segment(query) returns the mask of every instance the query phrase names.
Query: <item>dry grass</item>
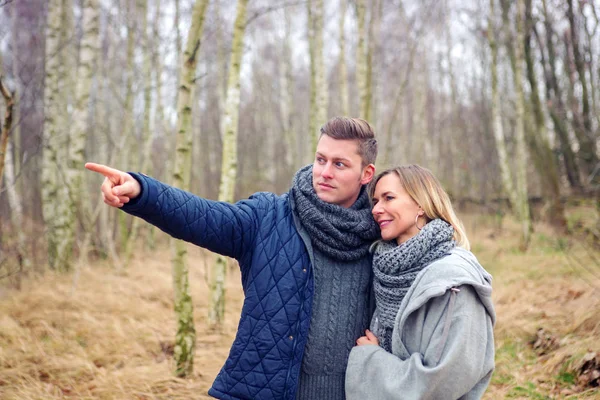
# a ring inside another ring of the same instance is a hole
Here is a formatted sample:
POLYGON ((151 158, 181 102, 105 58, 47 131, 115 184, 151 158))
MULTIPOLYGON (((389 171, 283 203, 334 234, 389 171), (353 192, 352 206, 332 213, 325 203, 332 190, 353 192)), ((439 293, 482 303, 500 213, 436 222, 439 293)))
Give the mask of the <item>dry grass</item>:
MULTIPOLYGON (((227 355, 235 333, 243 296, 239 284, 239 273, 235 270, 229 274, 227 315, 222 334, 211 332, 206 323, 207 294, 205 253, 191 247, 191 285, 198 336, 194 375, 189 379, 174 379, 172 372, 174 368, 168 349, 174 335, 174 324, 169 252, 165 251, 141 256, 122 274, 101 263, 80 270, 74 286, 74 275, 62 276, 49 273, 42 277, 26 280, 21 292, 5 292, 0 299, 0 399, 175 399, 208 398, 206 393, 227 355)), ((491 221, 481 217, 471 217, 466 221, 474 251, 482 263, 494 276, 494 294, 498 317, 496 329, 497 369, 485 398, 525 398, 542 399, 565 398, 600 398, 597 388, 585 388, 577 385, 579 362, 588 351, 600 352, 600 253, 589 251, 577 241, 557 238, 545 227, 537 227, 531 249, 524 254, 517 251, 518 226, 507 220, 499 232, 491 221), (531 347, 540 327, 550 345, 531 347)))
POLYGON ((192 249, 191 287, 195 305, 195 318, 198 337, 195 361, 195 374, 190 380, 173 378, 174 365, 166 349, 174 336, 175 328, 172 303, 172 289, 168 251, 145 256, 134 262, 125 273, 119 274, 103 265, 82 269, 77 280, 77 287, 73 287, 73 276, 59 276, 50 274, 28 282, 21 292, 12 292, 0 300, 0 399, 60 399, 65 398, 92 399, 168 399, 208 398, 206 393, 227 355, 236 330, 243 295, 239 286, 239 275, 236 271, 230 274, 228 290, 228 309, 222 335, 209 331, 206 322, 207 288, 203 272, 205 263, 200 251, 192 249))
POLYGON ((592 250, 580 240, 555 237, 554 233, 545 226, 537 226, 530 249, 524 254, 518 251, 519 228, 514 222, 506 221, 501 232, 475 219, 469 221, 475 232, 472 236, 475 242, 474 251, 482 263, 494 276, 494 298, 498 318, 495 330, 496 346, 496 371, 486 397, 490 399, 503 398, 543 399, 566 398, 600 398, 599 389, 578 384, 580 361, 588 351, 600 352, 600 274, 599 253, 592 250), (539 333, 546 340, 535 343, 539 333))

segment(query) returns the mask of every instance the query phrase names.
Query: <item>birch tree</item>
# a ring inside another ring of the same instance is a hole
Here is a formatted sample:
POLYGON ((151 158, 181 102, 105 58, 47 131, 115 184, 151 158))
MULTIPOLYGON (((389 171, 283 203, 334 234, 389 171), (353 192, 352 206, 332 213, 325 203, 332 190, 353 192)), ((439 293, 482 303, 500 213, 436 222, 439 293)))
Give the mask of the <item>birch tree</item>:
MULTIPOLYGON (((23 226, 23 213, 21 201, 17 193, 14 168, 13 151, 12 141, 9 140, 9 136, 14 130, 15 113, 17 97, 15 91, 11 91, 4 85, 2 66, 2 60, 0 56, 0 93, 4 100, 5 104, 5 110, 2 122, 0 126, 0 191, 2 187, 3 177, 6 177, 5 184, 10 210, 10 220, 12 225, 17 236, 17 242, 16 249, 19 262, 19 269, 16 279, 16 287, 20 290, 21 272, 30 267, 30 261, 26 249, 26 238, 23 226)), ((0 221, 0 229, 2 225, 2 221, 0 221)))
POLYGON ((5 85, 3 80, 1 60, 0 58, 0 92, 6 104, 5 111, 0 130, 0 187, 1 189, 4 173, 5 159, 8 146, 9 135, 11 132, 13 120, 14 99, 14 95, 5 85))
MULTIPOLYGON (((176 151, 173 172, 173 185, 184 190, 189 190, 191 169, 192 134, 191 123, 192 100, 194 96, 195 78, 197 62, 205 17, 205 12, 210 0, 196 0, 192 13, 192 20, 181 64, 178 95, 177 114, 176 151)), ((193 304, 189 288, 189 276, 187 260, 187 245, 179 240, 171 239, 173 279, 174 283, 175 311, 177 318, 177 330, 174 351, 176 365, 175 376, 189 376, 193 371, 193 364, 196 336, 193 320, 193 304)))
MULTIPOLYGON (((238 160, 237 145, 239 111, 240 101, 240 82, 241 64, 243 53, 243 42, 246 24, 246 13, 248 0, 238 0, 234 27, 228 79, 224 113, 222 120, 223 150, 221 174, 218 201, 233 202, 238 160)), ((210 291, 209 322, 218 327, 223 321, 225 309, 225 280, 227 261, 223 256, 218 255, 213 266, 211 277, 210 291)))
POLYGON ((560 196, 560 177, 553 153, 547 138, 545 123, 546 119, 540 98, 537 79, 531 45, 532 28, 534 23, 532 13, 532 0, 525 0, 525 20, 524 53, 527 70, 527 76, 530 86, 530 100, 533 117, 533 122, 529 117, 526 132, 526 141, 537 171, 542 180, 544 192, 548 195, 550 208, 546 219, 557 228, 562 229, 566 228, 566 220, 564 214, 564 209, 560 196))
POLYGON ((87 220, 84 238, 80 246, 80 254, 85 261, 87 254, 87 247, 91 237, 93 226, 87 200, 88 196, 83 184, 83 175, 86 171, 81 167, 85 161, 85 146, 89 131, 89 120, 90 94, 97 63, 100 44, 99 29, 99 0, 85 0, 83 4, 82 23, 82 34, 79 55, 79 62, 76 77, 75 101, 69 143, 69 154, 67 164, 67 172, 69 179, 65 183, 68 187, 70 195, 68 199, 70 205, 72 222, 70 228, 75 236, 76 226, 76 215, 80 215, 82 219, 87 220))
POLYGON ((310 117, 309 130, 311 137, 311 153, 316 149, 318 139, 320 135, 318 125, 325 123, 327 115, 327 101, 328 103, 327 83, 325 76, 326 72, 325 69, 323 51, 323 19, 324 5, 323 0, 309 0, 307 3, 309 31, 310 73, 310 117))
MULTIPOLYGON (((19 97, 22 91, 22 82, 20 76, 20 66, 18 61, 20 53, 19 50, 18 36, 19 30, 19 21, 17 9, 17 4, 15 1, 10 8, 11 22, 12 50, 12 73, 15 84, 14 97, 15 104, 13 111, 14 118, 13 116, 14 125, 12 129, 14 156, 15 176, 20 174, 21 164, 20 154, 21 154, 21 104, 19 97)), ((22 185, 19 185, 20 190, 22 185)))
POLYGON ((366 114, 368 114, 368 70, 366 52, 365 38, 367 37, 365 25, 366 23, 366 9, 365 0, 356 0, 355 4, 357 23, 357 39, 356 58, 355 62, 356 68, 356 78, 358 89, 358 96, 360 100, 359 107, 359 116, 364 119, 366 114))
POLYGON ((67 40, 69 27, 68 18, 69 11, 64 10, 65 6, 61 0, 50 0, 48 6, 46 37, 46 50, 44 101, 44 132, 43 136, 44 148, 42 164, 42 191, 43 211, 48 247, 48 263, 51 268, 66 271, 71 270, 72 262, 73 227, 73 212, 64 176, 66 168, 66 151, 68 147, 68 132, 69 120, 67 112, 69 99, 69 88, 71 84, 65 79, 70 61, 67 52, 68 45, 67 40))
MULTIPOLYGON (((143 61, 142 72, 144 105, 142 135, 141 136, 141 147, 142 151, 139 169, 141 171, 147 171, 148 175, 152 173, 149 169, 151 166, 150 160, 154 134, 152 134, 150 125, 152 104, 151 100, 152 90, 152 52, 150 45, 148 30, 148 0, 138 0, 137 7, 142 19, 140 32, 143 45, 143 61)), ((128 238, 124 252, 124 256, 125 266, 130 261, 142 221, 142 219, 134 218, 131 223, 128 238)))
POLYGON ((573 0, 567 0, 567 16, 569 21, 570 31, 570 39, 575 67, 577 74, 581 90, 581 104, 582 108, 581 113, 582 123, 577 118, 574 128, 580 146, 579 153, 585 172, 586 176, 590 176, 596 182, 600 182, 600 174, 595 174, 595 179, 591 175, 597 167, 598 159, 596 152, 596 146, 592 129, 592 122, 587 79, 586 74, 585 61, 580 49, 579 30, 574 11, 573 0))
POLYGON ((375 29, 374 27, 377 23, 376 17, 377 15, 378 2, 375 0, 370 2, 371 6, 369 19, 369 23, 367 31, 366 58, 366 62, 365 75, 364 79, 365 83, 364 94, 361 92, 362 108, 362 118, 368 121, 372 120, 373 95, 374 91, 373 86, 373 55, 375 48, 375 29))
POLYGON ((339 59, 339 71, 340 91, 342 116, 350 116, 348 87, 348 76, 346 58, 345 31, 345 23, 347 11, 347 4, 348 0, 340 0, 339 33, 339 46, 340 50, 339 59))
MULTIPOLYGON (((123 106, 122 131, 122 137, 117 146, 121 149, 133 134, 133 105, 134 95, 133 91, 134 77, 134 67, 135 45, 136 39, 135 34, 134 17, 135 13, 132 9, 132 0, 126 0, 127 35, 126 56, 126 64, 125 71, 126 75, 125 94, 125 98, 123 106)), ((132 218, 124 213, 119 213, 118 216, 120 231, 120 248, 125 250, 126 254, 130 235, 129 224, 132 218)), ((120 155, 121 161, 123 165, 128 165, 129 161, 130 152, 121 150, 120 155)))
MULTIPOLYGON (((315 15, 314 14, 315 24, 315 37, 314 41, 315 45, 315 67, 316 109, 317 127, 325 123, 327 119, 328 99, 328 86, 326 76, 327 72, 324 60, 324 0, 316 0, 315 15)), ((317 132, 317 140, 318 138, 319 132, 317 132)), ((316 143, 314 147, 316 150, 316 143)))
POLYGON ((512 180, 505 142, 505 137, 500 110, 500 96, 498 84, 498 45, 496 39, 497 33, 495 21, 495 0, 489 0, 490 7, 488 25, 488 38, 491 51, 491 87, 492 93, 491 104, 492 126, 496 147, 501 175, 502 184, 504 191, 509 197, 510 204, 514 207, 517 203, 516 192, 512 180))
POLYGON ((292 60, 291 25, 292 21, 289 13, 289 9, 285 7, 284 12, 285 23, 284 32, 283 49, 280 63, 280 111, 283 130, 286 146, 286 173, 291 175, 293 169, 296 165, 298 157, 297 156, 296 136, 294 133, 293 115, 292 111, 294 102, 293 99, 293 82, 292 60))
MULTIPOLYGON (((516 96, 515 103, 515 169, 514 167, 515 179, 514 194, 509 194, 509 198, 513 201, 513 209, 521 225, 521 240, 520 247, 523 251, 528 248, 532 229, 530 212, 528 200, 527 177, 527 156, 525 138, 525 98, 522 79, 523 75, 524 51, 524 13, 525 5, 524 0, 518 0, 516 4, 517 9, 516 16, 516 35, 513 46, 514 50, 513 81, 516 96)), ((502 0, 503 7, 504 25, 507 34, 507 38, 511 38, 510 25, 505 24, 509 9, 509 4, 507 0, 502 0)), ((511 46, 512 41, 507 43, 507 46, 511 46)))
MULTIPOLYGON (((567 116, 566 108, 563 99, 558 79, 556 54, 553 37, 554 33, 549 13, 547 7, 546 0, 542 0, 547 53, 547 62, 542 61, 544 65, 545 75, 545 83, 547 96, 548 108, 559 142, 568 182, 575 191, 581 190, 582 186, 579 174, 579 168, 576 161, 575 154, 572 148, 565 121, 567 116)), ((533 28, 540 43, 542 42, 533 24, 533 28)))

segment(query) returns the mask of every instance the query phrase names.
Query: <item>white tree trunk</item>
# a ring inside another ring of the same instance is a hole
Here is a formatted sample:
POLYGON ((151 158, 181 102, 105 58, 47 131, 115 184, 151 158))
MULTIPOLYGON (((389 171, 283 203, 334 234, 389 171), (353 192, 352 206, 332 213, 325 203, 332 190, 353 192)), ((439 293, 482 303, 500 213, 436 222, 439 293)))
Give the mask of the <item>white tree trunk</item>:
POLYGON ((512 207, 516 207, 517 202, 514 187, 512 180, 506 149, 505 138, 500 110, 500 100, 498 84, 498 45, 496 39, 496 33, 494 13, 494 4, 496 0, 490 0, 490 15, 488 25, 488 38, 491 50, 492 59, 491 64, 491 83, 492 95, 491 104, 492 126, 496 147, 499 159, 499 165, 501 173, 501 181, 505 192, 508 196, 512 207))
MULTIPOLYGON (((99 0, 86 0, 83 2, 82 35, 80 49, 79 63, 76 74, 77 78, 76 82, 75 99, 69 143, 69 154, 67 164, 68 187, 70 194, 69 198, 73 221, 71 228, 75 237, 76 223, 75 225, 76 210, 85 220, 86 232, 90 232, 93 227, 87 193, 83 183, 85 171, 82 167, 86 159, 85 154, 86 141, 90 130, 89 121, 90 95, 94 76, 96 71, 98 55, 100 48, 99 25, 99 0)), ((84 245, 80 247, 82 261, 86 260, 84 245)))
POLYGON ((360 100, 359 109, 359 117, 363 119, 368 112, 366 109, 368 103, 367 98, 367 62, 365 41, 366 35, 365 23, 366 17, 366 9, 365 0, 356 0, 355 4, 358 29, 358 41, 356 51, 356 58, 355 62, 356 68, 356 78, 358 89, 358 96, 360 100))
POLYGON ((517 34, 515 46, 515 54, 516 62, 514 74, 514 79, 516 95, 516 161, 516 190, 517 196, 516 212, 521 224, 522 230, 521 249, 525 250, 529 245, 532 227, 528 201, 527 178, 527 156, 525 138, 525 98, 522 81, 523 79, 524 46, 523 39, 523 32, 524 0, 517 0, 517 34))
POLYGON ((292 111, 294 102, 293 99, 293 88, 292 57, 291 48, 292 50, 291 35, 291 17, 289 14, 289 9, 285 7, 285 34, 283 44, 280 79, 280 110, 284 135, 286 146, 286 174, 292 173, 298 159, 297 154, 296 137, 294 133, 293 116, 292 111))
POLYGON ((69 124, 67 112, 68 107, 70 83, 64 79, 69 65, 65 30, 68 30, 68 18, 63 17, 68 13, 63 10, 64 5, 62 0, 50 0, 48 7, 46 39, 46 50, 44 101, 44 132, 43 137, 44 149, 42 163, 42 193, 43 211, 48 247, 48 262, 51 268, 65 271, 70 269, 72 261, 73 223, 71 204, 65 183, 68 129, 69 124))
MULTIPOLYGON (((150 159, 154 135, 152 134, 150 125, 152 104, 151 100, 152 82, 152 62, 151 49, 148 32, 148 0, 137 0, 138 11, 142 19, 142 25, 140 30, 143 48, 143 65, 142 69, 144 107, 143 124, 141 139, 141 144, 142 152, 140 161, 139 170, 152 175, 150 159)), ((126 266, 129 263, 139 234, 140 227, 143 221, 135 217, 131 223, 129 234, 123 257, 126 266)))
MULTIPOLYGON (((126 59, 126 66, 125 70, 127 77, 127 81, 125 91, 125 98, 123 108, 122 130, 123 134, 121 141, 119 143, 123 145, 128 142, 133 135, 133 92, 134 70, 135 40, 136 42, 134 23, 133 25, 134 13, 131 9, 130 1, 127 1, 126 15, 127 21, 127 36, 126 59)), ((120 232, 120 248, 125 253, 127 253, 128 244, 130 236, 129 224, 132 218, 125 213, 119 213, 118 217, 120 232)), ((130 152, 121 148, 119 148, 122 165, 129 165, 130 152)))
MULTIPOLYGON (((324 60, 324 0, 316 0, 315 15, 314 14, 315 24, 315 36, 314 40, 315 44, 315 66, 316 106, 316 115, 317 127, 325 123, 327 119, 328 99, 328 86, 326 76, 327 72, 324 60)), ((319 135, 319 132, 317 132, 317 139, 319 135)))
MULTIPOLYGON (((219 201, 233 202, 238 160, 237 149, 237 142, 240 96, 240 82, 241 64, 243 53, 243 41, 245 32, 247 0, 238 0, 237 13, 233 33, 233 37, 225 106, 225 114, 222 120, 223 144, 223 152, 220 187, 218 197, 219 201)), ((227 263, 224 257, 217 256, 212 273, 212 280, 210 290, 209 323, 218 326, 223 322, 225 307, 225 278, 227 263)))
POLYGON ((345 24, 347 5, 347 0, 340 0, 340 10, 339 33, 340 37, 339 42, 340 51, 339 60, 339 77, 340 85, 341 107, 342 115, 349 116, 350 112, 348 88, 348 76, 346 59, 345 36, 345 24))
MULTIPOLYGON (((188 35, 185 49, 181 63, 177 109, 176 153, 173 171, 173 185, 184 190, 189 190, 191 168, 192 134, 191 123, 192 117, 191 112, 197 62, 208 0, 197 0, 192 11, 192 21, 188 35)), ((193 371, 193 361, 196 336, 193 318, 193 304, 189 288, 189 275, 186 257, 187 253, 187 245, 179 240, 171 239, 173 280, 174 281, 175 310, 177 318, 177 332, 175 341, 174 356, 176 364, 175 375, 180 376, 189 376, 193 371)))

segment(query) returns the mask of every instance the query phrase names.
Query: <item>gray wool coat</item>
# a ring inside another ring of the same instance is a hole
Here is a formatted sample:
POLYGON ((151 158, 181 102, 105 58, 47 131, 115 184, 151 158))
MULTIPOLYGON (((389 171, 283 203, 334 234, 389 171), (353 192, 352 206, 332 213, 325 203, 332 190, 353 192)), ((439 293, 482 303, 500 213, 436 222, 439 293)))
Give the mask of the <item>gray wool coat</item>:
POLYGON ((481 399, 490 381, 494 366, 494 348, 493 327, 495 323, 495 314, 491 298, 491 275, 485 271, 471 252, 457 247, 448 255, 432 263, 419 273, 400 306, 395 322, 392 340, 392 354, 375 345, 356 346, 352 349, 347 367, 345 388, 347 400, 370 399, 384 400, 401 399, 481 399))

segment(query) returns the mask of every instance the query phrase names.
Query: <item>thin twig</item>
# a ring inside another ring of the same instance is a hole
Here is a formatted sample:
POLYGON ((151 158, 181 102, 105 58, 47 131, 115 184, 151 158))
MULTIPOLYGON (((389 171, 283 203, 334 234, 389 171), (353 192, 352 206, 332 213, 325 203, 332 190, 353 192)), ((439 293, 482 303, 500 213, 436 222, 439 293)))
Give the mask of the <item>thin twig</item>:
POLYGON ((0 8, 7 5, 12 3, 15 0, 0 0, 0 8))

